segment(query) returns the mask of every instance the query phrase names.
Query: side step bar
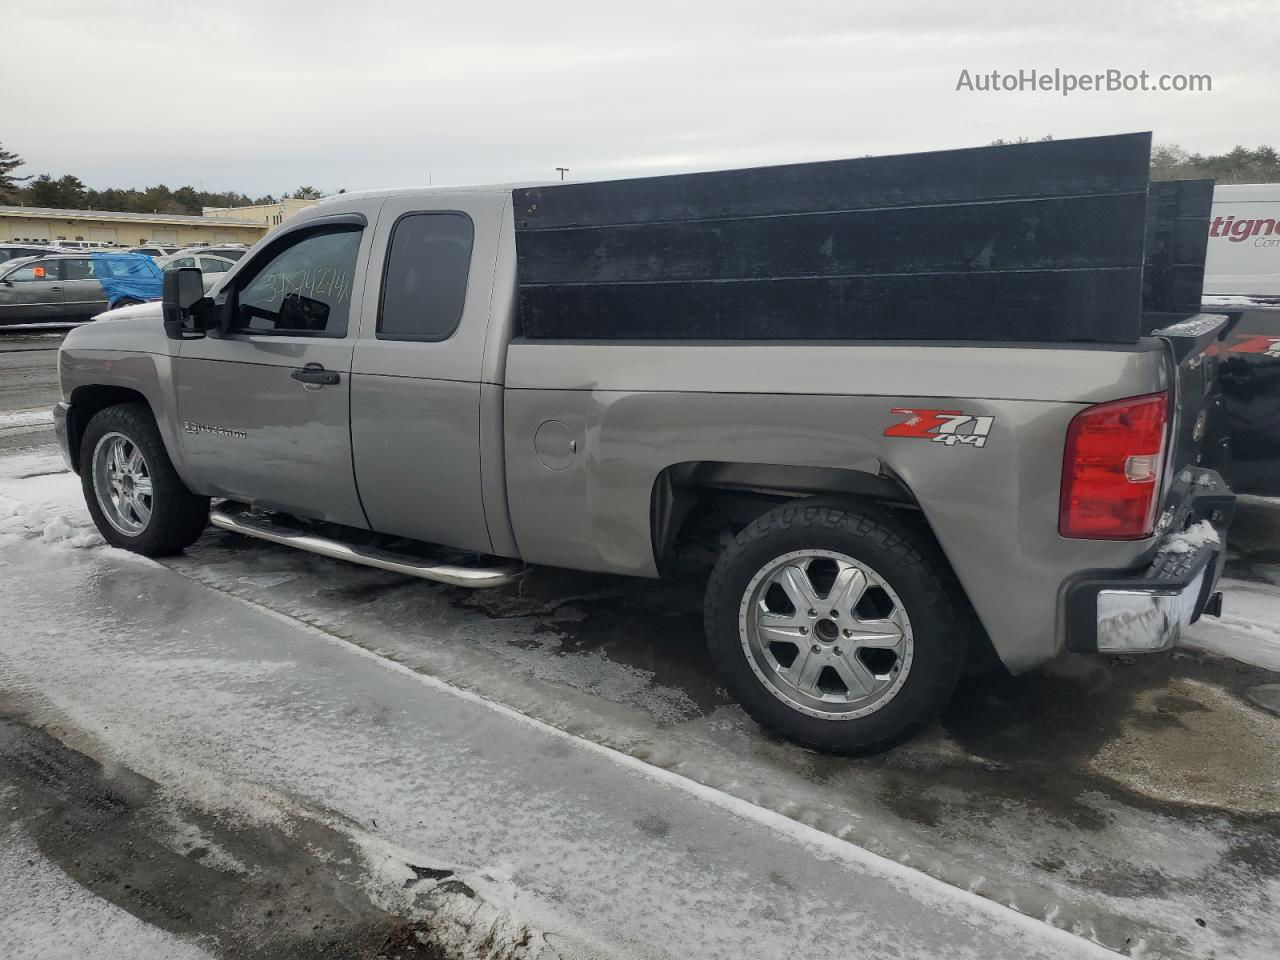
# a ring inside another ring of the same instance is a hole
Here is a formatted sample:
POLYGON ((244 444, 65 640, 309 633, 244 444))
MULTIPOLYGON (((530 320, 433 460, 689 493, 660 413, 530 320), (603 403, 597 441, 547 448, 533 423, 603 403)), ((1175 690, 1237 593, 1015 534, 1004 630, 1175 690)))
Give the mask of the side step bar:
POLYGON ((513 561, 502 561, 488 567, 466 567, 461 565, 428 563, 369 547, 354 546, 334 539, 289 529, 261 518, 248 516, 248 508, 242 504, 224 502, 210 511, 210 522, 215 527, 328 557, 429 580, 467 588, 486 588, 508 585, 518 580, 524 570, 523 565, 513 561))

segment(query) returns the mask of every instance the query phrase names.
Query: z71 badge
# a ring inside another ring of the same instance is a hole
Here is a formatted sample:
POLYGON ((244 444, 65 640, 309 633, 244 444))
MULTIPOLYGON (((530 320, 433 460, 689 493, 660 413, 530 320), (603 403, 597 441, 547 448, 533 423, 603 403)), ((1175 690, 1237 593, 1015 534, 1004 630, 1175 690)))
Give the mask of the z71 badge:
POLYGON ((954 410, 892 408, 891 413, 907 417, 904 421, 892 425, 884 431, 884 436, 925 439, 929 441, 950 446, 965 445, 981 448, 985 445, 994 422, 994 416, 973 416, 954 410))

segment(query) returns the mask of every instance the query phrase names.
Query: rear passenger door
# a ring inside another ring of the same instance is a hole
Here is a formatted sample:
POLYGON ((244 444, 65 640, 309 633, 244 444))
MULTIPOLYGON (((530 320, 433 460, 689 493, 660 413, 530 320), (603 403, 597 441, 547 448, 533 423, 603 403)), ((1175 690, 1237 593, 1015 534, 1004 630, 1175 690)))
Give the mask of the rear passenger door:
POLYGON ((352 439, 357 485, 372 529, 477 552, 492 552, 483 505, 480 449, 482 365, 503 197, 478 194, 473 197, 451 199, 454 209, 431 209, 429 196, 391 198, 384 205, 369 272, 371 296, 367 298, 352 367, 352 439))
POLYGON ((86 319, 105 310, 108 304, 102 287, 94 275, 94 267, 92 259, 88 256, 81 258, 67 258, 59 261, 61 267, 63 304, 61 313, 69 319, 86 319))

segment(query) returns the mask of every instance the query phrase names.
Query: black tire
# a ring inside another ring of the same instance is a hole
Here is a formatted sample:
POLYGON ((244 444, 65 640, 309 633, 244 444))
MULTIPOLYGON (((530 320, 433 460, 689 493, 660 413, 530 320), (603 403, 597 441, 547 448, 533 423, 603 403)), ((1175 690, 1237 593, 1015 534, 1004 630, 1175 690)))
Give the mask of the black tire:
POLYGON ((709 650, 726 687, 759 724, 785 738, 816 750, 845 755, 862 755, 886 750, 917 734, 932 721, 951 697, 965 664, 971 622, 968 605, 937 546, 907 523, 873 504, 851 504, 815 499, 788 503, 761 516, 743 530, 721 556, 709 580, 704 611, 709 650), (755 575, 789 553, 810 550, 829 551, 847 556, 873 569, 898 597, 911 625, 912 656, 900 688, 866 716, 831 718, 809 715, 779 695, 753 668, 738 618, 755 575))
POLYGON ((208 522, 209 498, 195 495, 189 491, 178 476, 167 453, 151 411, 145 403, 135 402, 105 408, 91 419, 81 440, 79 461, 82 487, 89 511, 99 531, 111 545, 148 556, 161 556, 178 553, 198 539, 208 522), (111 434, 121 434, 137 447, 145 461, 152 486, 150 517, 140 531, 132 535, 116 528, 106 516, 95 489, 95 453, 101 440, 111 434))

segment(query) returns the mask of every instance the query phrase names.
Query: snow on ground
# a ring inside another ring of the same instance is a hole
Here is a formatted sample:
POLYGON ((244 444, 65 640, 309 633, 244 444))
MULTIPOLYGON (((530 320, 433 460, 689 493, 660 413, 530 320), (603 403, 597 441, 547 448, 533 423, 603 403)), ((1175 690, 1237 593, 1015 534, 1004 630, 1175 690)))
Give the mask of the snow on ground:
POLYGON ((82 551, 59 559, 37 543, 8 548, 20 576, 0 579, 0 600, 12 614, 0 623, 0 671, 9 685, 100 744, 112 760, 199 803, 208 780, 274 790, 361 824, 420 863, 447 863, 491 881, 536 927, 607 946, 604 956, 718 958, 844 955, 990 960, 1112 956, 1091 943, 781 816, 553 728, 374 655, 343 641, 194 583, 161 566, 133 567, 123 576, 117 558, 103 551, 82 551), (33 584, 59 599, 52 606, 33 584), (127 621, 102 612, 128 610, 127 621))
POLYGON ((105 542, 93 525, 85 506, 79 477, 67 471, 58 453, 37 452, 19 454, 0 458, 0 544, 38 536, 44 543, 66 548, 81 548, 101 545, 105 542))
POLYGON ((1235 580, 1223 577, 1219 585, 1224 595, 1224 610, 1221 618, 1205 617, 1184 630, 1180 642, 1182 646, 1205 651, 1280 672, 1280 588, 1272 584, 1235 580))
MULTIPOLYGON (((1146 929, 1139 916, 1145 915, 1157 929, 1174 929, 1189 916, 1214 916, 1190 905, 1200 901, 1199 886, 1216 864, 1228 865, 1229 841, 1201 829, 1175 831, 1158 816, 1136 811, 1101 793, 1098 797, 1098 817, 1107 821, 1106 834, 1093 844, 1080 844, 1083 833, 1077 824, 1044 816, 1033 808, 1029 814, 1036 840, 1029 854, 1008 831, 1011 817, 1007 808, 1001 813, 986 812, 975 826, 976 832, 995 831, 1000 838, 1000 855, 991 861, 987 836, 982 839, 981 856, 959 861, 970 870, 958 879, 950 863, 957 845, 954 837, 939 834, 935 827, 922 831, 924 846, 917 845, 910 827, 898 822, 880 847, 866 839, 879 819, 873 797, 860 797, 859 790, 872 790, 881 779, 874 768, 821 762, 787 745, 770 744, 751 730, 749 742, 753 747, 750 767, 740 768, 725 758, 724 745, 710 727, 739 724, 737 708, 711 715, 706 726, 693 726, 691 736, 707 740, 693 744, 678 737, 679 731, 665 725, 642 755, 651 765, 676 770, 683 776, 711 786, 715 795, 734 794, 759 807, 767 807, 835 834, 889 855, 903 863, 921 864, 930 872, 1036 915, 1052 919, 1101 902, 1132 905, 1122 911, 1131 929, 1146 929), (1128 886, 1111 890, 1091 878, 1105 875, 1101 857, 1094 859, 1092 854, 1113 842, 1114 847, 1159 850, 1144 870, 1158 873, 1166 884, 1182 885, 1177 891, 1150 891, 1137 900, 1128 886), (1039 856, 1046 850, 1074 865, 1070 868, 1091 871, 1080 878, 1049 885, 1048 907, 1035 898, 1045 893, 1035 885, 1043 879, 1019 874, 1010 857, 1039 856), (787 777, 791 763, 805 768, 814 781, 828 781, 846 803, 830 811, 816 800, 826 800, 813 784, 799 783, 787 777), (764 776, 775 789, 761 798, 739 781, 764 776), (1018 878, 1026 883, 1011 897, 1000 886, 1018 878), (703 747, 715 755, 720 766, 705 765, 703 747), (1176 862, 1169 854, 1174 847, 1184 862, 1176 862), (721 777, 726 770, 734 772, 734 777, 721 777), (913 856, 905 856, 903 848, 911 848, 913 856), (855 820, 830 819, 837 815, 855 820)), ((593 657, 557 655, 554 649, 540 647, 558 635, 553 631, 539 638, 536 618, 504 619, 499 627, 478 625, 448 605, 424 612, 420 604, 424 598, 444 594, 417 584, 403 593, 355 590, 351 587, 384 588, 388 576, 356 567, 340 567, 304 554, 259 547, 247 541, 226 545, 226 537, 214 534, 202 541, 190 555, 173 563, 188 576, 204 581, 209 574, 221 571, 220 589, 234 593, 261 586, 267 595, 289 593, 297 579, 302 585, 297 604, 286 611, 279 595, 266 604, 291 616, 326 628, 328 635, 357 636, 364 632, 364 644, 373 649, 407 638, 422 641, 416 659, 407 648, 391 647, 386 656, 422 667, 417 661, 426 650, 431 656, 455 655, 460 648, 458 635, 472 630, 481 639, 492 636, 492 649, 499 654, 509 644, 532 661, 547 664, 599 664, 593 657), (357 619, 371 608, 371 596, 404 607, 403 614, 413 621, 429 620, 437 635, 418 638, 404 623, 375 623, 370 644, 370 625, 357 619), (325 623, 323 593, 308 585, 316 565, 322 566, 323 587, 347 590, 333 601, 353 618, 325 623), (530 636, 512 646, 510 632, 528 629, 530 636), (272 589, 283 585, 290 587, 286 592, 272 589)), ((77 479, 63 471, 61 461, 55 451, 43 454, 0 458, 0 496, 26 509, 41 508, 79 532, 90 530, 77 479)), ((151 664, 144 658, 135 662, 130 675, 147 683, 188 679, 206 695, 214 695, 229 683, 255 683, 264 688, 279 683, 296 683, 275 659, 238 663, 234 668, 201 648, 194 647, 185 655, 165 650, 162 664, 151 664)), ((12 558, 34 555, 26 546, 38 546, 37 552, 48 558, 51 549, 64 551, 63 562, 72 566, 116 557, 138 561, 133 555, 99 549, 70 549, 67 541, 55 540, 50 548, 43 546, 44 526, 24 522, 7 533, 0 531, 0 548, 13 545, 12 558)), ((1280 590, 1262 583, 1228 583, 1227 613, 1245 610, 1235 599, 1237 592, 1258 591, 1261 606, 1247 626, 1280 621, 1280 590)), ((577 722, 562 724, 586 737, 619 746, 594 726, 593 714, 560 683, 542 694, 582 715, 577 722)), ((491 658, 475 667, 486 675, 483 695, 537 714, 522 698, 538 696, 514 689, 515 685, 529 686, 519 675, 510 680, 514 688, 494 691, 494 672, 491 658)), ((936 762, 931 745, 922 741, 897 753, 907 764, 914 756, 922 762, 936 762)), ((1104 751, 1102 757, 1119 782, 1131 764, 1128 756, 1114 757, 1104 751)), ((147 602, 164 605, 175 620, 188 612, 167 596, 149 592, 147 602)), ((617 689, 599 690, 591 686, 608 711, 617 705, 609 698, 619 696, 617 689)), ((948 794, 946 786, 931 788, 931 796, 958 803, 964 798, 948 794)), ((144 561, 139 567, 140 583, 161 568, 144 561)), ((1189 640, 1219 624, 1210 620, 1189 630, 1189 640)), ((1157 691, 1151 705, 1152 716, 1169 709, 1157 691)), ((663 684, 652 684, 638 692, 651 699, 662 692, 663 684)), ((1090 925, 1054 919, 1059 925, 1088 932, 1090 925)), ((201 791, 215 790, 214 777, 204 779, 201 791)), ((386 789, 413 791, 409 780, 386 789)), ((1254 916, 1250 907, 1238 907, 1236 917, 1254 916)), ((99 609, 115 610, 107 598, 99 598, 99 609)), ((1223 652, 1239 656, 1245 647, 1238 645, 1223 652)), ((1238 901, 1252 903, 1250 890, 1244 890, 1238 901)), ((909 800, 893 795, 889 804, 908 804, 909 800)), ((313 774, 301 769, 298 775, 309 784, 313 774)), ((456 680, 448 670, 424 669, 456 680)), ((1219 944, 1224 949, 1242 946, 1224 939, 1219 944)), ((401 738, 404 744, 412 744, 417 733, 401 738)), ((307 696, 307 703, 321 703, 325 698, 307 696)), ((1265 645, 1251 656, 1264 656, 1269 648, 1265 645)), ((1167 765, 1170 771, 1185 769, 1177 762, 1167 765)), ((993 803, 998 807, 1002 794, 995 790, 993 803)), ((85 608, 80 614, 86 621, 93 615, 85 608)), ((250 745, 250 752, 262 752, 262 745, 250 745)), ((1112 936, 1098 936, 1106 942, 1120 942, 1112 936)), ((390 707, 386 716, 394 718, 397 708, 390 707)), ((229 710, 234 704, 228 699, 221 705, 229 710)), ((131 602, 138 594, 129 593, 124 599, 131 602)), ((26 515, 19 509, 9 519, 26 515)), ((1139 736, 1134 741, 1140 748, 1144 742, 1139 736)), ((549 679, 564 680, 558 672, 549 679)), ((1237 957, 1250 953, 1237 949, 1237 957)), ((95 643, 95 653, 105 649, 95 643)))

